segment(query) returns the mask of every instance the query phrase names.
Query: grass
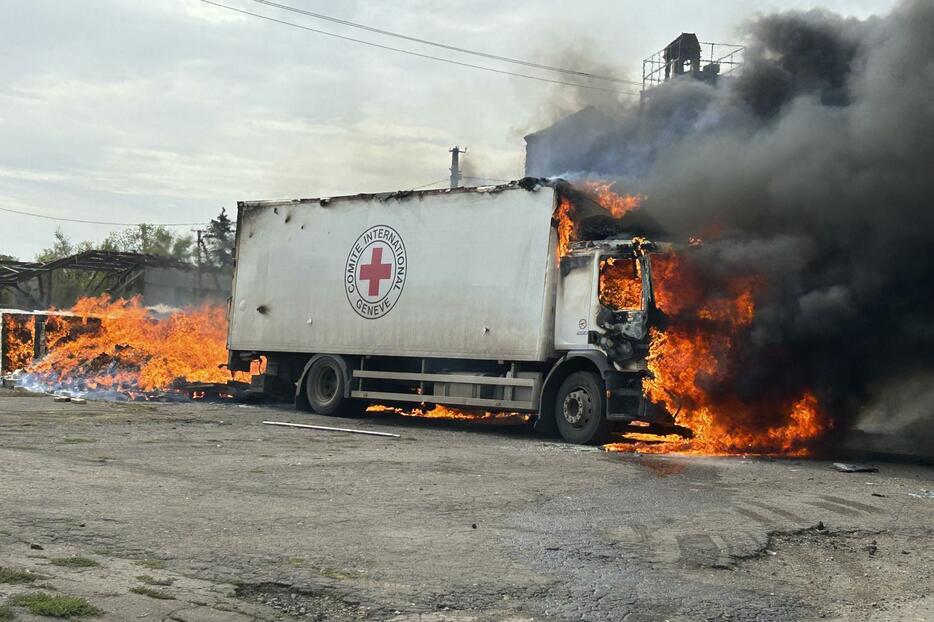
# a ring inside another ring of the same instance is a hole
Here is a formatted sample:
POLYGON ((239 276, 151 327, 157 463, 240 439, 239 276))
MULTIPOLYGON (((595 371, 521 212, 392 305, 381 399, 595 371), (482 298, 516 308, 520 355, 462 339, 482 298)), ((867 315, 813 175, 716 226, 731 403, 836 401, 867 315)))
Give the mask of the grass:
POLYGON ((50 562, 55 565, 72 568, 84 568, 99 567, 100 563, 94 560, 85 557, 73 556, 74 557, 58 558, 51 559, 50 562))
POLYGON ((7 606, 0 606, 0 622, 8 622, 13 620, 15 616, 11 608, 7 606))
POLYGON ((0 584, 21 584, 34 582, 38 575, 24 571, 23 571, 0 567, 0 584))
POLYGON ((136 594, 147 596, 151 598, 163 600, 175 600, 175 597, 166 592, 149 587, 143 586, 138 586, 130 589, 129 591, 136 594))
POLYGON ((14 605, 26 608, 31 614, 35 615, 67 619, 72 618, 100 616, 103 612, 83 598, 71 596, 55 596, 42 592, 35 592, 12 597, 11 601, 14 605))
POLYGON ((153 570, 163 570, 168 566, 164 560, 151 558, 149 559, 138 560, 136 563, 137 565, 153 570))
POLYGON ((170 586, 174 584, 175 580, 170 578, 162 579, 158 579, 153 577, 149 575, 142 575, 135 578, 141 582, 149 585, 162 586, 170 586))

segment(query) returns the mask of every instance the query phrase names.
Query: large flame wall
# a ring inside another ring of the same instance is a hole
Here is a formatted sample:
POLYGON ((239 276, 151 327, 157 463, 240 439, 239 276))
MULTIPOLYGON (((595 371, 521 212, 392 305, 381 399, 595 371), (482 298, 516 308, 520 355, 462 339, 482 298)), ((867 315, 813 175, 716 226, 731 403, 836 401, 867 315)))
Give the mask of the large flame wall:
POLYGON ((226 344, 227 323, 224 308, 215 305, 177 311, 165 317, 159 317, 141 305, 139 299, 115 300, 103 297, 80 299, 70 311, 77 317, 50 319, 46 324, 47 355, 27 366, 27 371, 36 382, 49 388, 65 388, 75 390, 149 391, 170 389, 176 382, 225 382, 231 379, 249 381, 249 373, 231 374, 224 366, 227 359, 226 344))

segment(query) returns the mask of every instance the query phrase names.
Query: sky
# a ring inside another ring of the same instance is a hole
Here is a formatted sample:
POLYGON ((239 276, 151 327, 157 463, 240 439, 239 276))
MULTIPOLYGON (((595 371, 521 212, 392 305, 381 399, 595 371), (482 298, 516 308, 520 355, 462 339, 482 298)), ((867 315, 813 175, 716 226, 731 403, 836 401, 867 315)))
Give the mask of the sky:
MULTIPOLYGON (((236 13, 195 0, 0 0, 5 17, 0 24, 0 208, 59 218, 128 223, 204 223, 224 208, 235 213, 237 200, 331 196, 404 189, 447 180, 451 146, 467 147, 465 174, 494 181, 522 177, 525 135, 588 103, 629 102, 633 95, 602 93, 461 67, 353 43, 236 13)), ((890 10, 896 0, 670 0, 666 3, 626 0, 581 0, 574 4, 555 0, 532 2, 409 0, 278 0, 284 4, 450 45, 640 81, 642 60, 683 32, 696 32, 702 41, 742 43, 742 25, 759 11, 822 8, 859 18, 890 10)), ((0 211, 0 252, 28 261, 50 244, 57 226, 74 240, 100 241, 119 226, 61 222, 0 211)), ((249 0, 217 0, 231 6, 334 33, 489 67, 560 79, 566 76, 446 51, 289 13, 249 0)), ((187 224, 173 229, 184 233, 195 227, 187 224)))

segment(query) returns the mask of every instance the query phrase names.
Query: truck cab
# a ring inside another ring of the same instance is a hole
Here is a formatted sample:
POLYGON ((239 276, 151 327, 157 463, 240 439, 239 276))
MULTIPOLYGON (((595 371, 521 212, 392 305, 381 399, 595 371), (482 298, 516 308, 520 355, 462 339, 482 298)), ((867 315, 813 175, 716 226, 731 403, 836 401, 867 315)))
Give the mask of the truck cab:
POLYGON ((657 412, 643 398, 642 379, 649 374, 646 363, 649 345, 649 327, 655 311, 650 255, 658 246, 641 238, 572 242, 567 254, 560 259, 555 312, 555 349, 564 352, 563 365, 580 358, 590 361, 583 374, 576 373, 572 382, 558 388, 554 396, 554 411, 548 414, 558 432, 567 440, 586 443, 606 436, 606 426, 612 422, 643 421, 668 425, 672 422, 667 413, 657 412), (605 396, 604 413, 588 413, 587 375, 599 374, 605 396))

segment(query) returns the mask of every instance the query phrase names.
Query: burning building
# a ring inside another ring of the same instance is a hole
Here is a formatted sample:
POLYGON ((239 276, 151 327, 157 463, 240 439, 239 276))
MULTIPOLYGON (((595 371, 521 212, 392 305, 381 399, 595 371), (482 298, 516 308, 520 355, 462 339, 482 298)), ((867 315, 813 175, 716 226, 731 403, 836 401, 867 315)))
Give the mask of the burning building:
MULTIPOLYGON (((651 109, 651 100, 661 92, 656 88, 678 79, 688 79, 715 87, 722 77, 732 79, 743 65, 745 46, 720 43, 701 43, 694 33, 682 33, 663 49, 644 59, 639 114, 634 115, 625 110, 609 111, 590 104, 547 127, 525 136, 526 148, 525 175, 536 177, 580 177, 615 178, 620 176, 641 177, 647 172, 644 165, 652 158, 660 138, 677 127, 677 120, 667 113, 651 109), (665 127, 665 119, 671 123, 671 127, 665 127)), ((686 98, 681 104, 685 113, 691 110, 686 98)))
MULTIPOLYGON (((925 392, 913 390, 934 375, 930 326, 934 325, 928 291, 934 268, 931 259, 931 211, 934 117, 934 63, 927 51, 934 26, 934 4, 918 0, 903 0, 887 15, 862 21, 818 11, 764 15, 749 23, 744 70, 731 81, 672 79, 653 88, 641 106, 619 109, 620 131, 568 149, 586 157, 561 165, 581 177, 607 177, 644 195, 643 207, 672 238, 687 244, 695 237, 704 243, 676 257, 669 287, 659 285, 657 299, 668 325, 654 345, 655 384, 648 389, 697 429, 708 430, 710 439, 729 440, 749 435, 753 445, 766 436, 780 442, 786 432, 823 426, 825 439, 839 437, 867 412, 911 411, 929 439, 934 412, 925 392), (916 397, 906 403, 901 389, 916 397)), ((667 269, 657 260, 656 273, 667 269)))

